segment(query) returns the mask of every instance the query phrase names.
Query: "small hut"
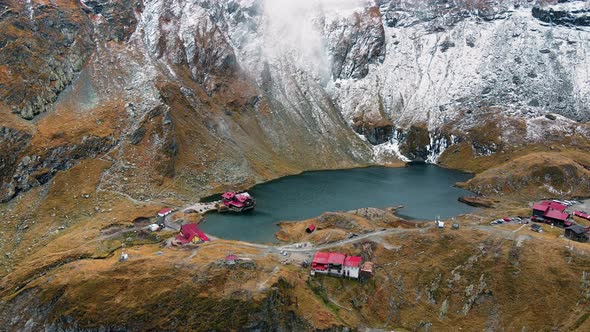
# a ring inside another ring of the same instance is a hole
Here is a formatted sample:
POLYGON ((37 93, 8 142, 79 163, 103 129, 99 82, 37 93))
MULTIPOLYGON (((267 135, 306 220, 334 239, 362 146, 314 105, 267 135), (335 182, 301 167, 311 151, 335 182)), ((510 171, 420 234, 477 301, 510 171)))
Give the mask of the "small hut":
POLYGON ((231 266, 235 266, 238 259, 238 257, 236 255, 230 254, 226 256, 225 261, 226 265, 231 266))
POLYGON ((316 227, 314 224, 311 224, 308 228, 307 226, 306 232, 309 234, 315 231, 316 227))
POLYGON ((590 228, 586 228, 578 224, 565 228, 565 237, 572 240, 582 242, 586 242, 589 240, 590 234, 590 228))
POLYGON ((158 217, 163 218, 172 213, 173 211, 173 209, 171 208, 164 208, 160 210, 157 215, 158 217))
POLYGON ((365 262, 361 265, 360 272, 360 280, 363 281, 368 279, 372 277, 374 273, 374 263, 372 262, 365 262))

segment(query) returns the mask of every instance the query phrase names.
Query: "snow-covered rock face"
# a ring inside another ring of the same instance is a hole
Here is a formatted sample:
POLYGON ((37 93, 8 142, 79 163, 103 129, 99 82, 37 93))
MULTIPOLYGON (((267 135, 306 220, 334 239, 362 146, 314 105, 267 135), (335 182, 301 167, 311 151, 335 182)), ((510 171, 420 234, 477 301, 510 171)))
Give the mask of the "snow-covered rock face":
MULTIPOLYGON (((559 115, 551 123, 551 135, 560 130, 570 133, 576 122, 590 120, 590 29, 587 25, 588 1, 569 1, 557 4, 553 1, 505 0, 225 0, 183 0, 103 1, 85 0, 78 3, 77 13, 94 24, 94 40, 97 45, 104 41, 126 43, 127 48, 144 56, 143 61, 153 80, 170 81, 196 96, 195 83, 211 98, 230 109, 251 108, 258 110, 263 104, 268 116, 252 116, 274 150, 286 149, 291 143, 283 131, 289 127, 292 135, 325 144, 324 150, 331 151, 334 145, 349 146, 346 153, 361 158, 375 154, 373 161, 383 160, 379 153, 399 153, 399 159, 418 159, 434 163, 449 145, 470 140, 469 133, 474 128, 485 127, 489 119, 501 119, 496 140, 471 142, 477 156, 500 151, 502 146, 543 141, 549 133, 538 129, 547 113, 559 115), (243 94, 237 98, 252 102, 234 101, 230 95, 243 94), (520 120, 520 126, 504 126, 515 122, 520 120)), ((218 132, 231 137, 232 125, 216 119, 218 132)), ((22 4, 37 16, 41 8, 39 0, 22 4)))
MULTIPOLYGON (((590 120, 590 34, 586 28, 548 24, 534 17, 529 1, 438 1, 394 0, 390 1, 322 0, 288 1, 256 0, 146 0, 139 29, 144 29, 144 40, 153 57, 178 65, 186 64, 197 82, 205 84, 215 76, 232 75, 237 70, 242 71, 273 98, 285 105, 301 104, 300 96, 284 93, 293 89, 305 91, 318 83, 353 129, 366 136, 371 144, 381 144, 393 139, 393 133, 416 124, 424 125, 432 134, 451 122, 455 125, 454 134, 460 135, 471 127, 481 125, 479 113, 488 114, 490 109, 506 117, 531 119, 553 112, 571 120, 584 121, 590 120), (372 120, 363 123, 368 114, 372 120), (471 116, 463 117, 466 110, 471 116)), ((452 143, 447 134, 432 139, 423 149, 429 153, 425 159, 434 162, 447 145, 452 143)), ((586 3, 572 2, 569 6, 579 17, 586 3)), ((561 4, 558 9, 567 12, 568 4, 561 4)))

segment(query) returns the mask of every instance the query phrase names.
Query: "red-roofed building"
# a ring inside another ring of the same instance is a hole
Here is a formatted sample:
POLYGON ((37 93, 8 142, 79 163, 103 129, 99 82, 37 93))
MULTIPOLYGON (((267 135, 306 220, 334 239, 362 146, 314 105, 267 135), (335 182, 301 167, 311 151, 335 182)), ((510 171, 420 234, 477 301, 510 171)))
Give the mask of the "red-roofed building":
POLYGON ((236 255, 230 254, 226 256, 225 260, 227 265, 235 265, 238 258, 236 255))
POLYGON ((254 208, 256 204, 255 200, 249 193, 245 192, 241 193, 229 192, 225 192, 222 196, 222 201, 224 208, 219 212, 228 211, 241 212, 249 210, 254 208))
POLYGON ((311 224, 306 230, 307 233, 313 233, 311 232, 315 231, 316 227, 314 224, 311 224))
POLYGON ((173 209, 171 208, 162 208, 158 213, 158 217, 164 217, 172 213, 173 211, 173 209))
POLYGON ((196 224, 192 223, 193 224, 183 224, 181 227, 180 234, 176 236, 176 240, 177 240, 182 244, 186 244, 191 242, 196 243, 203 241, 209 241, 209 238, 200 230, 198 228, 196 224))
POLYGON ((313 257, 311 266, 313 271, 314 271, 322 273, 328 273, 328 267, 329 253, 321 252, 316 252, 313 257))
POLYGON ((574 211, 574 215, 581 218, 588 220, 590 220, 590 214, 587 213, 582 211, 574 211))
POLYGON ((344 262, 344 276, 348 277, 355 278, 355 279, 359 277, 360 267, 362 259, 360 256, 347 256, 344 262))
POLYGON ((311 268, 312 268, 311 274, 315 276, 315 273, 327 274, 339 276, 345 276, 357 279, 359 278, 359 274, 362 258, 359 256, 348 256, 342 253, 336 253, 316 252, 312 260, 311 268))
POLYGON ((565 211, 567 207, 560 203, 552 201, 541 201, 533 205, 533 217, 541 218, 548 223, 553 223, 559 226, 568 226, 572 224, 566 220, 569 218, 569 214, 565 211))

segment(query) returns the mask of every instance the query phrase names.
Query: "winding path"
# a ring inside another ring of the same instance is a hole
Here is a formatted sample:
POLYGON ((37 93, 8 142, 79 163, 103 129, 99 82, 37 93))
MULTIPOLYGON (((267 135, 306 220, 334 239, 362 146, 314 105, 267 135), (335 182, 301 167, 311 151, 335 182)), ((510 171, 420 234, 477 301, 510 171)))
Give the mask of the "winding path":
MULTIPOLYGON (((430 226, 425 228, 411 229, 404 229, 394 228, 372 232, 363 234, 349 239, 345 239, 317 246, 311 245, 308 242, 308 246, 301 248, 293 247, 299 244, 292 244, 280 246, 259 244, 239 241, 231 245, 241 247, 254 248, 268 250, 273 253, 278 253, 282 251, 293 253, 308 253, 332 248, 361 241, 373 237, 380 237, 384 235, 401 233, 406 232, 410 232, 423 231, 432 227, 430 226)), ((208 242, 207 246, 228 245, 225 243, 208 242)))
POLYGON ((300 248, 292 248, 294 244, 278 247, 274 247, 275 249, 288 252, 296 252, 300 253, 311 252, 327 249, 353 243, 373 237, 377 237, 388 234, 393 234, 407 232, 412 232, 419 231, 431 228, 431 227, 412 229, 406 229, 394 228, 383 230, 367 233, 348 239, 341 240, 317 246, 313 246, 300 248))

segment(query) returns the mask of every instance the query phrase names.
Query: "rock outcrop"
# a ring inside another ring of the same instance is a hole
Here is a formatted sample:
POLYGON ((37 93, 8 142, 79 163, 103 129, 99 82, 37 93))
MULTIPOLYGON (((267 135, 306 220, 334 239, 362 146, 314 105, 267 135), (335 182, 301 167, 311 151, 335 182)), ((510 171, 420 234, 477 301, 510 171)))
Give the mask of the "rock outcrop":
POLYGON ((60 93, 69 85, 92 52, 92 24, 90 20, 80 8, 78 2, 73 0, 61 0, 50 3, 32 1, 0 2, 0 99, 3 106, 26 119, 32 119, 38 114, 50 109, 60 93))
POLYGON ((585 1, 560 1, 560 4, 545 6, 535 6, 532 10, 532 15, 536 18, 542 21, 550 24, 561 25, 572 27, 579 26, 590 26, 590 4, 585 1))
POLYGON ((25 132, 11 128, 4 127, 0 127, 0 202, 3 202, 13 197, 16 193, 16 186, 14 182, 14 178, 19 156, 27 147, 30 143, 31 135, 25 132))

